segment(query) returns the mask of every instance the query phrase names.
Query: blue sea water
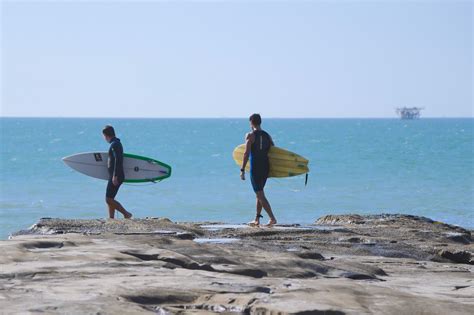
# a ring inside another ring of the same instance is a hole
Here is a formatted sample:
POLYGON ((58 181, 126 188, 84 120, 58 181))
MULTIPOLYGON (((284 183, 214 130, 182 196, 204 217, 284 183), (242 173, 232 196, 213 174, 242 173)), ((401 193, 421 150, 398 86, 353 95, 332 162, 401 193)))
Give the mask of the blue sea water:
MULTIPOLYGON (((81 218, 103 218, 107 215, 104 199, 106 182, 79 174, 62 163, 61 157, 81 152, 108 150, 108 144, 102 139, 101 130, 105 124, 113 124, 127 152, 152 157, 172 165, 173 173, 171 178, 154 185, 123 185, 117 197, 136 217, 163 216, 176 221, 220 221, 232 223, 247 222, 254 217, 254 196, 249 180, 242 182, 239 177, 239 168, 232 159, 232 149, 242 142, 249 127, 247 119, 109 119, 1 118, 0 203, 0 238, 6 238, 11 232, 28 227, 42 217, 81 218)), ((310 160, 310 173, 308 185, 304 186, 304 176, 282 179, 270 179, 265 189, 280 223, 311 223, 324 214, 359 213, 363 214, 384 213, 404 213, 420 215, 474 229, 474 119, 424 119, 409 121, 390 119, 265 119, 263 126, 273 137, 276 144, 305 156, 310 160)))

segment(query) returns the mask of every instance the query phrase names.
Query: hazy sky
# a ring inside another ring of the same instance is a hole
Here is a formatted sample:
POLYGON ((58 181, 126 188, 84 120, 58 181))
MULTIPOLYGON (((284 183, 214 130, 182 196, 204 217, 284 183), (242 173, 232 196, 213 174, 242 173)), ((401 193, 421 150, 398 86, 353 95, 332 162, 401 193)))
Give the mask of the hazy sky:
POLYGON ((393 117, 395 106, 425 106, 424 116, 448 117, 473 116, 473 3, 469 1, 374 1, 370 2, 342 1, 319 2, 315 1, 246 2, 240 1, 187 2, 63 1, 1 1, 1 116, 179 117, 246 117, 253 112, 259 112, 267 117, 393 117))

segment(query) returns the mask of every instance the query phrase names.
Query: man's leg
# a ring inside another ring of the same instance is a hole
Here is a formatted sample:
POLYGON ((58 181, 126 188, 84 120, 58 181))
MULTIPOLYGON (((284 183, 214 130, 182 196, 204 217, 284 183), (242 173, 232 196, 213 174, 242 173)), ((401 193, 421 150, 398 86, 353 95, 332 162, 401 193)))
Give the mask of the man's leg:
POLYGON ((265 210, 269 216, 270 220, 268 224, 268 225, 272 225, 277 223, 276 219, 272 211, 271 206, 265 195, 263 190, 256 192, 257 198, 262 206, 265 210))
POLYGON ((259 200, 260 199, 256 198, 256 215, 255 220, 248 223, 249 225, 253 225, 258 226, 260 223, 261 213, 262 209, 262 205, 259 200))
POLYGON ((256 198, 256 215, 259 219, 260 218, 263 206, 262 205, 258 198, 256 198))
POLYGON ((108 207, 109 213, 109 217, 110 219, 114 219, 115 211, 115 209, 113 205, 111 204, 113 203, 109 203, 108 199, 110 198, 106 198, 106 202, 108 207))
POLYGON ((106 196, 105 200, 108 208, 109 213, 109 217, 110 219, 114 219, 115 215, 115 207, 112 201, 117 193, 118 189, 114 186, 111 179, 108 182, 106 190, 106 196))
POLYGON ((131 218, 132 216, 132 214, 125 209, 118 201, 112 198, 107 197, 106 200, 107 203, 109 208, 109 216, 110 218, 114 218, 114 211, 116 210, 120 212, 125 218, 131 218))
POLYGON ((106 202, 108 206, 109 212, 109 218, 114 218, 115 210, 120 211, 118 212, 122 213, 125 218, 131 218, 132 214, 127 211, 119 202, 115 200, 115 197, 120 187, 120 185, 116 186, 112 183, 112 180, 109 180, 107 187, 106 194, 106 202))

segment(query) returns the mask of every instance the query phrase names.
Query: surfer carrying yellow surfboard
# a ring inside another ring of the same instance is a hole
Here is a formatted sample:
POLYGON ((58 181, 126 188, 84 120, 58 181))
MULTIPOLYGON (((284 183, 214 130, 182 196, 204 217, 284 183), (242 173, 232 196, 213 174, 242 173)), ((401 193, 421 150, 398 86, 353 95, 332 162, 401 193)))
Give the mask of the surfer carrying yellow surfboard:
POLYGON ((254 221, 249 222, 250 225, 259 225, 260 221, 262 208, 266 211, 270 219, 267 225, 270 226, 276 224, 277 221, 272 211, 271 206, 264 193, 264 187, 269 174, 270 168, 268 154, 270 147, 274 145, 272 138, 268 133, 261 129, 261 116, 258 114, 252 114, 249 119, 252 132, 246 134, 245 141, 245 149, 240 176, 242 180, 245 180, 245 169, 248 162, 250 159, 250 176, 253 189, 256 194, 256 216, 254 221))

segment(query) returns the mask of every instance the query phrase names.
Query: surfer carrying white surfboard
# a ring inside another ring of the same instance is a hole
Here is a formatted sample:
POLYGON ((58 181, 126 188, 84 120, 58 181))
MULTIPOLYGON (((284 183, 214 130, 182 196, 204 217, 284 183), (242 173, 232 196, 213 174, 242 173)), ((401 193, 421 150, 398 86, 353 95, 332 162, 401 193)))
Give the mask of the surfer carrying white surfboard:
POLYGON ((108 206, 109 214, 109 218, 114 219, 115 215, 115 210, 119 211, 127 219, 132 217, 132 214, 125 209, 115 198, 121 185, 125 179, 123 167, 123 148, 120 140, 115 135, 114 127, 108 125, 104 127, 102 132, 105 140, 111 144, 108 153, 108 164, 107 162, 109 177, 106 192, 106 202, 108 206))
POLYGON ((254 221, 249 222, 250 225, 259 225, 260 223, 262 208, 266 211, 270 219, 267 225, 270 226, 276 224, 277 221, 272 211, 271 206, 264 193, 264 186, 269 175, 270 167, 268 155, 271 146, 274 146, 273 140, 268 133, 261 129, 261 116, 258 114, 252 114, 249 119, 252 132, 246 134, 245 141, 245 151, 242 164, 240 176, 242 180, 245 180, 245 169, 248 162, 250 159, 250 176, 253 189, 256 194, 256 216, 254 221))

